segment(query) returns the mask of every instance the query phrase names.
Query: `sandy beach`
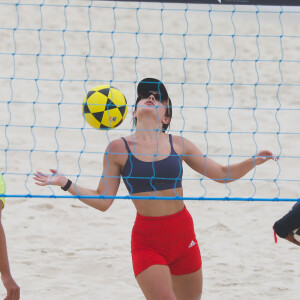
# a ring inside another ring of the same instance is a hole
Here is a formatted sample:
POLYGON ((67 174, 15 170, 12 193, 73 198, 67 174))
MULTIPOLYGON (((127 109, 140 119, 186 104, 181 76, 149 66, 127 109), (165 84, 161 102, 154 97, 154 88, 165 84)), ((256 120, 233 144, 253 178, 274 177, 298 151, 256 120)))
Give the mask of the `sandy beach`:
MULTIPOLYGON (((163 80, 173 103, 173 116, 170 133, 191 139, 205 154, 224 164, 239 162, 263 149, 268 149, 281 158, 276 162, 270 161, 252 171, 239 181, 226 185, 222 185, 207 179, 184 166, 183 184, 185 197, 284 199, 299 199, 300 117, 299 93, 300 89, 300 24, 299 20, 300 8, 258 7, 192 5, 87 1, 57 1, 0 1, 0 91, 0 171, 6 179, 8 196, 3 214, 12 274, 21 288, 21 300, 89 300, 144 299, 134 277, 131 263, 130 238, 136 211, 130 200, 118 199, 107 212, 103 213, 87 206, 76 199, 64 198, 28 198, 24 195, 57 196, 68 195, 56 187, 36 187, 31 175, 37 170, 47 172, 51 168, 57 169, 79 184, 91 188, 97 187, 102 171, 102 156, 109 141, 132 133, 132 114, 137 82, 146 77, 153 77, 163 80), (124 92, 129 106, 127 118, 120 127, 109 131, 98 131, 85 124, 81 109, 83 99, 87 91, 94 86, 109 83, 124 92)), ((293 202, 272 201, 202 201, 190 200, 185 203, 194 219, 196 233, 202 256, 204 282, 202 300, 264 299, 299 300, 300 266, 299 248, 281 239, 275 245, 271 226, 291 208, 293 202)), ((127 192, 122 182, 117 196, 126 196, 127 192)), ((5 288, 0 284, 0 299, 5 297, 5 288)))

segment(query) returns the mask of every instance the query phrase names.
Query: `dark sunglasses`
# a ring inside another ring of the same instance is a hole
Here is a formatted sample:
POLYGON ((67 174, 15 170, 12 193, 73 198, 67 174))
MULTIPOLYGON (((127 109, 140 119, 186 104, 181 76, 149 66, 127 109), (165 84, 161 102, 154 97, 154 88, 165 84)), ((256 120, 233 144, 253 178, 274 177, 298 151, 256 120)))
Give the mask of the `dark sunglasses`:
POLYGON ((151 95, 155 97, 154 98, 158 101, 165 102, 169 99, 162 99, 160 94, 158 93, 153 92, 149 91, 147 92, 146 92, 142 94, 138 97, 138 101, 140 101, 142 99, 148 99, 151 95))
POLYGON ((167 109, 166 115, 169 117, 172 117, 172 109, 170 99, 162 99, 161 100, 160 95, 161 94, 149 91, 148 92, 142 93, 137 99, 135 104, 135 108, 136 110, 136 106, 140 100, 144 99, 148 99, 152 94, 156 100, 162 102, 162 103, 166 103, 167 109))

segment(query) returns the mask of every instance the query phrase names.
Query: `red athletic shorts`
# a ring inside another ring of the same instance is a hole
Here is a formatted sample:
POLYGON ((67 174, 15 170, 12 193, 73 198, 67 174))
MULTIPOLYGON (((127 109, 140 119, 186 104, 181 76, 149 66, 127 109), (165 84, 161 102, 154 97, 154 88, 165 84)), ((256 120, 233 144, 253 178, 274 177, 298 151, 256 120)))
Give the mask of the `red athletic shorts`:
POLYGON ((131 248, 134 273, 136 276, 149 267, 153 265, 167 265, 170 269, 171 274, 176 275, 180 275, 192 273, 200 269, 202 264, 199 247, 196 239, 192 217, 184 206, 184 209, 174 214, 160 217, 149 217, 138 214, 132 231, 131 248))

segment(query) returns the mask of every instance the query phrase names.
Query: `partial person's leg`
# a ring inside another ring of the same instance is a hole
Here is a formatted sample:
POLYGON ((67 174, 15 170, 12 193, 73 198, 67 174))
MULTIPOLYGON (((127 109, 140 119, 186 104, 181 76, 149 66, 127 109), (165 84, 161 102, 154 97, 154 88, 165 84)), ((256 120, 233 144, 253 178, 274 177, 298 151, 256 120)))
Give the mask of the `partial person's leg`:
POLYGON ((201 299, 202 289, 203 280, 202 271, 202 267, 201 269, 193 273, 188 274, 184 275, 172 275, 173 290, 174 290, 176 297, 177 300, 199 300, 201 299))
POLYGON ((164 265, 152 265, 137 276, 136 279, 145 296, 147 300, 177 300, 173 291, 172 284, 171 274, 168 266, 164 265))

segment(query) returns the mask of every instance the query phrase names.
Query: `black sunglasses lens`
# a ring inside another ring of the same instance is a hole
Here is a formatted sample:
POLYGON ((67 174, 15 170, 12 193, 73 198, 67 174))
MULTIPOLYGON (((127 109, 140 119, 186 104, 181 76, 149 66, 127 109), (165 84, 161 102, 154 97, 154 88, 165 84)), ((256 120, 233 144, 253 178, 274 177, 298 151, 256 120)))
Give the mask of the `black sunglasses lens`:
POLYGON ((145 93, 141 95, 141 99, 146 99, 150 97, 151 95, 155 97, 154 98, 158 101, 160 100, 160 95, 157 93, 149 92, 145 92, 145 93))
POLYGON ((161 101, 160 96, 160 95, 156 93, 154 94, 153 92, 152 94, 158 102, 160 99, 161 101))

